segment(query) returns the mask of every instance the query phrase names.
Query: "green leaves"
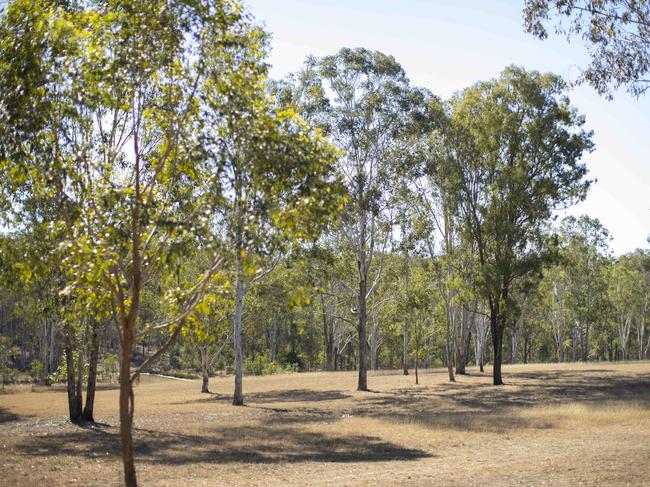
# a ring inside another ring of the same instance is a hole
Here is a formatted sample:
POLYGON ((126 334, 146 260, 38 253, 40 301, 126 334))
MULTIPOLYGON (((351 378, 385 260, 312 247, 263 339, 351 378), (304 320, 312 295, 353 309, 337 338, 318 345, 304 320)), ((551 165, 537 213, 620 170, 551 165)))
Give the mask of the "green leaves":
POLYGON ((626 87, 629 92, 637 97, 645 93, 650 85, 647 75, 650 69, 650 5, 644 1, 625 2, 618 0, 578 1, 552 0, 526 0, 524 12, 525 27, 528 32, 541 39, 547 38, 548 33, 545 25, 553 13, 559 17, 555 30, 569 39, 574 36, 582 37, 591 58, 590 63, 583 71, 577 83, 588 82, 602 95, 612 96, 612 92, 622 86, 626 87))

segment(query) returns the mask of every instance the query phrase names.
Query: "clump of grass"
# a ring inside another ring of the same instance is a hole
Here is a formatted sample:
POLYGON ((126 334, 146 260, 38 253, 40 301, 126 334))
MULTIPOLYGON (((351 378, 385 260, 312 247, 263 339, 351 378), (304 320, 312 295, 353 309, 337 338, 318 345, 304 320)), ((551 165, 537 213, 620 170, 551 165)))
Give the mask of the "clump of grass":
POLYGON ((604 426, 614 424, 635 423, 642 419, 650 419, 650 410, 648 406, 638 401, 606 401, 604 402, 578 402, 559 404, 535 406, 519 411, 518 415, 523 418, 545 420, 552 423, 554 427, 577 427, 590 425, 597 426, 604 426))

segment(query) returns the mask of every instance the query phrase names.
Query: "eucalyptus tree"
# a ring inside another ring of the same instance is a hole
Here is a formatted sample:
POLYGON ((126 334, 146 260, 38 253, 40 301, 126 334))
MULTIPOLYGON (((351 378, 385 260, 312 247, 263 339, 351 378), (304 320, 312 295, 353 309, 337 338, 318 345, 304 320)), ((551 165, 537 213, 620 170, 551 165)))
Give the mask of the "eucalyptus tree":
MULTIPOLYGON (((182 238, 207 207, 204 187, 198 184, 201 158, 197 158, 188 122, 196 115, 194 86, 203 69, 199 54, 203 44, 200 36, 194 36, 196 22, 207 28, 200 34, 216 36, 240 21, 239 11, 219 5, 206 8, 197 4, 121 2, 106 4, 65 4, 24 2, 19 0, 8 5, 3 21, 2 68, 2 111, 0 115, 3 172, 8 176, 15 213, 20 214, 35 204, 51 209, 50 238, 57 243, 66 284, 59 293, 75 307, 77 297, 85 294, 89 302, 109 300, 121 340, 120 383, 120 432, 126 485, 136 485, 132 440, 132 425, 134 410, 133 382, 139 371, 130 371, 134 343, 148 333, 178 325, 182 315, 138 332, 141 298, 149 271, 161 263, 161 257, 167 253, 170 241, 182 238)), ((184 312, 188 312, 201 298, 220 262, 217 256, 197 284, 187 291, 184 312)))
POLYGON ((601 319, 608 305, 606 277, 610 251, 608 245, 611 238, 608 232, 598 220, 583 215, 577 218, 568 216, 561 222, 560 235, 562 240, 561 257, 561 267, 565 282, 563 291, 566 316, 571 322, 572 360, 588 360, 590 351, 589 341, 593 325, 601 319))
POLYGON ((569 333, 569 327, 570 317, 567 300, 568 290, 568 282, 567 274, 560 264, 552 266, 544 273, 544 277, 537 290, 538 294, 539 306, 535 309, 540 311, 543 316, 543 320, 549 324, 550 332, 555 348, 555 358, 559 363, 564 360, 565 341, 569 333))
POLYGON ((650 348, 650 338, 646 329, 650 310, 650 251, 637 249, 631 256, 636 265, 641 277, 640 287, 641 295, 640 297, 638 318, 635 326, 637 338, 638 356, 639 360, 643 360, 647 358, 648 349, 650 348))
POLYGON ((307 119, 318 124, 329 138, 342 152, 338 160, 338 168, 347 189, 347 205, 337 230, 346 240, 354 255, 357 284, 354 289, 356 303, 353 312, 356 316, 358 339, 358 390, 367 390, 367 342, 368 300, 375 290, 381 278, 383 267, 383 257, 388 248, 393 224, 392 215, 397 195, 395 181, 402 167, 409 148, 405 145, 403 137, 409 131, 418 107, 419 92, 411 88, 403 70, 393 57, 361 48, 354 49, 344 48, 334 55, 308 59, 303 70, 278 85, 277 90, 279 98, 295 105, 307 119))
POLYGON ((225 67, 217 52, 207 54, 216 62, 208 61, 208 76, 200 91, 205 102, 202 108, 205 125, 202 137, 207 142, 209 162, 214 165, 220 205, 216 213, 216 220, 223 229, 224 242, 232 258, 235 283, 234 327, 235 381, 233 404, 243 406, 243 318, 245 292, 257 281, 271 271, 280 257, 287 249, 287 242, 308 240, 317 237, 333 215, 339 210, 341 193, 333 170, 336 152, 320 133, 313 130, 290 108, 272 104, 267 94, 267 66, 262 63, 266 35, 257 28, 246 34, 247 47, 225 67), (259 256, 270 256, 270 263, 261 267, 259 256))
POLYGON ((584 120, 569 103, 563 92, 566 84, 556 75, 528 72, 518 67, 509 67, 496 79, 478 83, 462 92, 452 100, 451 122, 455 132, 463 136, 449 140, 450 145, 461 140, 450 161, 458 191, 465 235, 475 250, 480 271, 477 281, 479 292, 488 305, 494 356, 493 381, 495 385, 501 384, 502 345, 504 330, 517 319, 517 309, 512 292, 514 283, 534 277, 555 253, 544 229, 554 210, 571 204, 585 197, 590 182, 585 180, 586 166, 580 161, 583 154, 592 149, 591 134, 583 129, 584 120))
POLYGON ((615 312, 618 337, 618 344, 620 348, 622 361, 629 359, 629 339, 634 320, 638 319, 639 304, 643 301, 640 283, 641 285, 643 278, 639 270, 627 256, 623 256, 617 260, 611 270, 610 283, 610 289, 611 301, 615 312))
POLYGON ((126 485, 136 485, 132 440, 134 405, 133 384, 140 372, 151 365, 174 342, 187 318, 210 291, 221 284, 223 221, 216 216, 232 189, 223 187, 228 162, 234 157, 250 163, 261 187, 276 194, 270 213, 279 228, 306 225, 313 212, 300 212, 292 202, 299 197, 311 200, 308 190, 324 188, 314 163, 327 172, 331 149, 291 113, 269 111, 255 89, 235 71, 246 64, 253 70, 264 61, 259 31, 235 1, 183 2, 36 3, 17 0, 9 4, 2 19, 0 119, 0 168, 14 213, 19 216, 36 204, 51 210, 50 237, 57 242, 66 281, 60 295, 69 300, 86 292, 91 301, 108 299, 121 340, 120 383, 120 432, 126 485), (140 312, 143 292, 155 272, 164 276, 174 268, 169 263, 192 243, 211 250, 212 256, 194 281, 181 288, 163 279, 170 316, 155 323, 144 323, 140 312), (167 343, 134 371, 130 370, 134 344, 153 332, 172 332, 167 343), (262 119, 250 123, 251 131, 245 136, 246 122, 236 114, 243 108, 240 102, 254 104, 246 113, 262 119), (281 174, 294 170, 305 188, 285 185, 281 174), (216 106, 222 112, 219 121, 213 115, 216 106))
POLYGON ((601 95, 606 94, 611 97, 611 91, 623 86, 633 95, 638 97, 647 91, 650 85, 650 4, 646 0, 572 0, 525 0, 524 17, 526 31, 543 40, 548 37, 547 25, 552 17, 557 19, 555 30, 557 34, 565 35, 569 41, 575 35, 583 38, 592 62, 581 73, 578 83, 587 82, 597 90, 601 95))

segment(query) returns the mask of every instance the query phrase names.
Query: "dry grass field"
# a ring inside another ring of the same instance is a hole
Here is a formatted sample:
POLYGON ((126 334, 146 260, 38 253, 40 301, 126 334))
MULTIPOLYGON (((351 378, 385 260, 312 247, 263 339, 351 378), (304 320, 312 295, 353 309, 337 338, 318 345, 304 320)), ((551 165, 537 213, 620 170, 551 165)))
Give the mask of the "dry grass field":
MULTIPOLYGON (((372 392, 355 392, 356 376, 353 372, 294 374, 245 378, 246 407, 230 406, 232 378, 211 379, 212 395, 199 394, 200 382, 143 377, 136 391, 135 443, 139 481, 144 486, 283 485, 453 485, 457 486, 544 485, 650 485, 650 362, 619 364, 506 365, 504 372, 505 387, 492 387, 489 376, 472 369, 455 384, 448 384, 445 370, 423 371, 420 386, 414 386, 414 377, 392 372, 370 373, 369 382, 372 392)), ((31 391, 25 387, 0 396, 0 485, 120 485, 122 472, 119 451, 116 389, 102 389, 97 396, 96 418, 103 426, 82 428, 66 422, 66 398, 64 390, 31 391)))

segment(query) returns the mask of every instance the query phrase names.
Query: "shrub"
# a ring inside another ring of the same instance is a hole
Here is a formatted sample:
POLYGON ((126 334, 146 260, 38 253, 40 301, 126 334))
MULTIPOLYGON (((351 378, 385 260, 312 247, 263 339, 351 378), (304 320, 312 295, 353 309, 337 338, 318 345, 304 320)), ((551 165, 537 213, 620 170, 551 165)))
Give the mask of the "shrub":
POLYGON ((244 373, 252 375, 269 375, 291 371, 297 371, 297 364, 289 364, 283 367, 282 365, 275 361, 270 361, 265 353, 258 353, 252 358, 246 359, 244 363, 244 373))
POLYGON ((46 379, 45 374, 45 365, 40 361, 36 360, 31 363, 29 372, 33 383, 38 384, 44 384, 46 379))
POLYGON ((104 357, 101 364, 101 373, 102 381, 109 383, 113 382, 118 373, 119 363, 118 356, 113 353, 107 353, 104 357))

